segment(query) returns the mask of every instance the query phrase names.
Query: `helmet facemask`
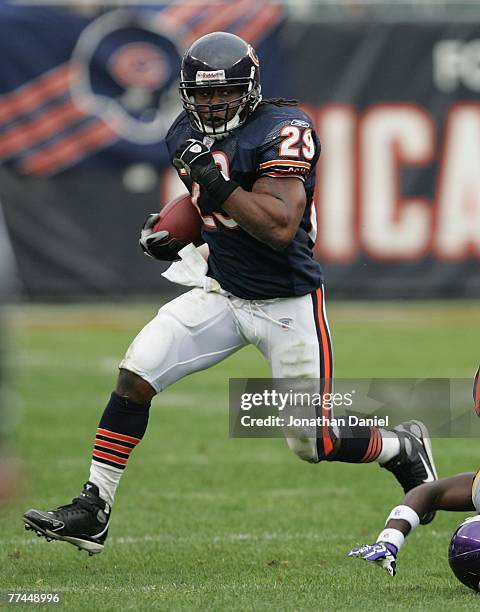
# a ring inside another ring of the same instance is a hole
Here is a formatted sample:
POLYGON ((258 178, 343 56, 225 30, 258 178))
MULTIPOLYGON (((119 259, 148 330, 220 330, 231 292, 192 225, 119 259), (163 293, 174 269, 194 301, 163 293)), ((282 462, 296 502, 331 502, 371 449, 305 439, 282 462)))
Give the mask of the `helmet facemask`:
POLYGON ((195 80, 185 80, 183 72, 179 88, 184 108, 193 127, 204 134, 213 138, 222 138, 227 136, 232 130, 242 126, 258 105, 261 99, 261 87, 256 76, 254 67, 252 65, 250 77, 246 78, 227 78, 219 73, 220 78, 207 81, 202 79, 202 75, 195 80), (195 92, 200 90, 219 89, 227 89, 232 87, 238 87, 243 89, 243 93, 239 97, 224 103, 211 104, 207 102, 200 102, 195 99, 195 92), (236 107, 237 111, 229 118, 230 111, 236 107))

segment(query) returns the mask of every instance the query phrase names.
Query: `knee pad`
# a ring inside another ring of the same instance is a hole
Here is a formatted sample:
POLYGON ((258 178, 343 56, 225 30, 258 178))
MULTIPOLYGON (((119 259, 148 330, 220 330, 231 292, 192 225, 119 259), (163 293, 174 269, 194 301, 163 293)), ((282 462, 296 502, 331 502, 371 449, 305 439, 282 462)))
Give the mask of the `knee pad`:
POLYGON ((319 378, 320 374, 318 359, 318 346, 303 338, 301 338, 296 341, 287 345, 281 346, 273 352, 272 359, 275 376, 281 378, 319 378))

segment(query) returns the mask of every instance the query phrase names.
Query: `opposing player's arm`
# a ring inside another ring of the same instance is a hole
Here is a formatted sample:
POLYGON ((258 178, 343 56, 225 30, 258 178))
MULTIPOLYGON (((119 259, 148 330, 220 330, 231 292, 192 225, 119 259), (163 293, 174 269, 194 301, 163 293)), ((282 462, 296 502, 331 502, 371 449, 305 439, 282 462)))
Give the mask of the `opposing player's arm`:
POLYGON ((472 500, 472 484, 475 473, 465 473, 448 478, 423 484, 409 491, 400 504, 393 509, 388 517, 385 528, 379 534, 374 544, 366 544, 352 549, 348 554, 380 566, 392 576, 396 574, 397 555, 406 537, 420 524, 420 517, 437 510, 456 511, 467 511, 474 510, 475 506, 472 500))
POLYGON ((278 178, 266 177, 261 177, 255 183, 251 192, 246 191, 240 187, 234 190, 224 203, 223 208, 243 229, 259 240, 267 244, 275 250, 283 250, 291 243, 298 229, 306 205, 306 196, 303 181, 293 177, 278 178))
MULTIPOLYGON (((453 511, 469 511, 475 509, 472 500, 471 490, 473 480, 475 473, 469 472, 432 482, 423 484, 409 491, 399 505, 411 508, 419 518, 430 512, 438 510, 453 511)), ((411 524, 405 520, 400 519, 390 518, 387 522, 386 527, 399 530, 406 536, 412 529, 411 524)))

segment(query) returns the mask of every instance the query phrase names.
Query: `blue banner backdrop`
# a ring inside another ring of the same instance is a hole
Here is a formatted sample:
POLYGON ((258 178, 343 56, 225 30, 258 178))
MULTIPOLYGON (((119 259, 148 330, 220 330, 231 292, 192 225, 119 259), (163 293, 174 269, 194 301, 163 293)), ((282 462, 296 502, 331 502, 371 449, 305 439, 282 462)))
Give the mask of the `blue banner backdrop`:
POLYGON ((144 216, 178 193, 179 184, 169 165, 163 136, 180 108, 177 87, 181 54, 192 40, 213 30, 228 30, 244 37, 256 47, 262 63, 262 79, 265 96, 297 96, 314 121, 324 149, 319 163, 316 199, 318 224, 316 254, 324 265, 329 296, 372 298, 421 297, 479 297, 480 281, 476 272, 480 251, 480 75, 480 24, 416 23, 304 23, 285 18, 280 7, 251 0, 213 4, 173 4, 146 10, 114 10, 89 18, 67 9, 0 4, 0 161, 0 197, 27 297, 68 299, 168 292, 175 289, 160 277, 163 265, 143 258, 136 241, 144 216))

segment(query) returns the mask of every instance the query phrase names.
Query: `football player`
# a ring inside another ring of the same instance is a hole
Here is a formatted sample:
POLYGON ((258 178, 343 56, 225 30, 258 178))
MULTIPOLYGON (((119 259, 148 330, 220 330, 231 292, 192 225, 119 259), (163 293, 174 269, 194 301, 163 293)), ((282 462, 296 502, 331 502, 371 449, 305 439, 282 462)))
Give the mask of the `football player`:
MULTIPOLYGON (((296 100, 262 99, 259 60, 253 48, 241 38, 225 32, 214 32, 195 41, 183 57, 179 89, 184 109, 169 130, 166 140, 171 159, 203 220, 202 235, 209 252, 203 276, 192 270, 195 288, 161 307, 156 317, 139 332, 122 360, 117 384, 104 411, 96 433, 89 478, 80 495, 69 504, 48 512, 32 509, 24 514, 26 526, 47 537, 67 541, 92 554, 101 552, 106 539, 115 491, 132 452, 145 434, 152 397, 187 374, 210 367, 248 344, 256 345, 268 361, 274 378, 318 379, 324 394, 332 382, 333 364, 321 267, 311 254, 315 239, 315 168, 321 149, 311 118, 297 107, 296 100)), ((405 491, 437 478, 427 431, 420 422, 405 422, 392 432, 372 427, 345 428, 322 427, 312 436, 304 436, 305 431, 289 432, 287 443, 294 453, 307 462, 336 461, 356 463, 376 462, 393 473, 405 491)), ((178 259, 178 242, 164 231, 153 232, 157 216, 147 218, 139 241, 146 254, 161 260, 178 259)), ((434 518, 432 514, 421 517, 425 523, 434 518)))
MULTIPOLYGON (((385 529, 380 532, 375 543, 353 548, 347 555, 368 561, 385 569, 390 576, 396 575, 397 555, 404 542, 406 536, 413 532, 420 522, 420 517, 440 510, 451 511, 470 511, 475 510, 480 514, 480 471, 460 474, 447 478, 423 484, 408 492, 399 505, 392 509, 385 524, 385 529)), ((474 380, 473 392, 475 409, 480 416, 480 402, 479 369, 474 380)))

